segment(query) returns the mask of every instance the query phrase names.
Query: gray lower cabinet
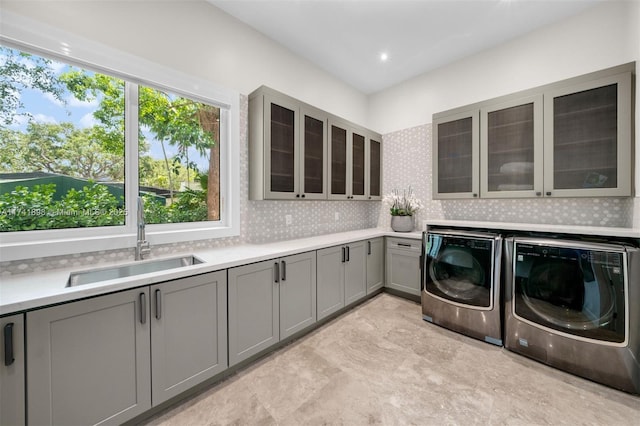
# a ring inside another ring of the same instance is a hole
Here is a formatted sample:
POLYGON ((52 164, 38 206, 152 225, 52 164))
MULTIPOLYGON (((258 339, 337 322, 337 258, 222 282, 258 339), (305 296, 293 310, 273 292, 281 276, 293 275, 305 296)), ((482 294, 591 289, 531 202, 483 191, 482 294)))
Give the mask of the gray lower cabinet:
POLYGON ((366 279, 366 261, 365 240, 346 245, 336 246, 323 249, 317 251, 318 263, 318 292, 317 296, 318 306, 318 319, 324 318, 346 306, 361 299, 367 294, 366 279))
POLYGON ((227 282, 226 271, 219 271, 151 286, 151 355, 152 377, 152 405, 156 405, 187 390, 197 384, 216 375, 227 368, 227 282))
POLYGON ((385 278, 384 273, 385 263, 384 261, 385 257, 384 238, 380 237, 367 241, 367 256, 366 260, 367 270, 366 276, 367 280, 366 294, 370 294, 384 286, 385 278))
POLYGON ((33 311, 26 313, 27 329, 27 416, 29 424, 45 425, 49 424, 68 425, 119 424, 149 409, 151 405, 149 293, 149 288, 145 287, 33 311))
POLYGON ((24 314, 0 317, 0 328, 2 335, 0 342, 0 425, 25 425, 25 370, 24 347, 24 314))
POLYGON ((27 313, 27 416, 29 424, 58 424, 71 425, 120 424, 211 377, 227 368, 226 303, 226 270, 167 282, 33 311, 27 313))
POLYGON ((419 240, 396 238, 387 238, 386 263, 386 287, 401 291, 413 295, 420 296, 420 265, 421 241, 419 240))
POLYGON ((229 364, 234 365, 266 349, 279 341, 316 322, 315 300, 316 286, 316 255, 314 251, 300 254, 228 269, 229 352, 229 364))
POLYGON ((284 258, 280 262, 280 270, 281 276, 279 289, 280 309, 280 339, 286 338, 311 325, 316 322, 316 256, 314 251, 284 258))
POLYGON ((360 242, 351 243, 345 246, 346 250, 346 261, 344 262, 345 280, 345 307, 361 299, 366 296, 366 250, 365 246, 366 241, 358 241, 360 242))

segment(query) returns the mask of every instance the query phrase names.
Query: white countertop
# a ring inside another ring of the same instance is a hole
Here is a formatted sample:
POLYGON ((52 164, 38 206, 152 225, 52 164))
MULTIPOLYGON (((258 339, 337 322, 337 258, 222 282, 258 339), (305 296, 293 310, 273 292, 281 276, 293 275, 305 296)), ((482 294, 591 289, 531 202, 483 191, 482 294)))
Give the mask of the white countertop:
POLYGON ((606 237, 640 238, 640 229, 636 228, 604 227, 565 225, 536 224, 520 223, 494 222, 466 221, 465 220, 425 220, 424 225, 460 227, 509 230, 516 231, 527 231, 553 233, 575 234, 586 235, 596 235, 606 237))
MULTIPOLYGON (((216 271, 247 264, 371 238, 390 236, 401 238, 421 239, 422 232, 397 233, 387 229, 372 228, 367 229, 265 244, 251 244, 192 251, 188 253, 200 258, 204 263, 196 265, 73 287, 65 287, 70 273, 93 268, 64 268, 39 272, 26 273, 0 278, 0 315, 4 315, 84 298, 143 286, 199 274, 216 271)), ((497 222, 488 222, 453 220, 427 220, 422 225, 429 225, 542 232, 607 236, 614 237, 640 238, 640 229, 626 228, 553 225, 497 222)), ((131 262, 107 262, 99 264, 99 268, 124 265, 131 262)), ((163 258, 176 257, 187 253, 173 253, 163 258)))
MULTIPOLYGON (((26 273, 0 278, 0 315, 4 315, 50 305, 133 288, 204 273, 216 271, 247 264, 294 254, 376 237, 391 236, 402 238, 421 239, 421 232, 399 233, 379 228, 367 229, 265 244, 243 245, 192 251, 188 253, 196 256, 206 263, 158 272, 71 287, 65 287, 70 273, 94 268, 66 268, 30 273, 26 273)), ((100 263, 99 268, 124 265, 131 262, 100 263)), ((163 257, 171 258, 187 253, 174 253, 163 257)))

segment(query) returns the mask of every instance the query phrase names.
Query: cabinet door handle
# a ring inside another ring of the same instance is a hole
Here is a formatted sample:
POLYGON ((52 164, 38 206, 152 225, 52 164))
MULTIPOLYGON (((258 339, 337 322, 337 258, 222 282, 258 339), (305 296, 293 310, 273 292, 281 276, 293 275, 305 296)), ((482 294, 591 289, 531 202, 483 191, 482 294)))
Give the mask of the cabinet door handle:
POLYGON ((13 331, 14 323, 9 323, 4 326, 4 365, 9 366, 13 364, 15 360, 14 358, 13 339, 13 331))
POLYGON ((155 294, 155 316, 158 321, 161 317, 161 308, 162 304, 161 297, 161 291, 158 289, 156 289, 155 294))
POLYGON ((342 262, 343 264, 346 260, 346 251, 345 247, 342 247, 342 262))
POLYGON ((281 281, 285 281, 286 279, 286 263, 285 261, 281 261, 281 281))
POLYGON ((542 196, 542 192, 538 192, 540 191, 536 192, 536 196, 539 196, 537 197, 542 196))
POLYGON ((302 193, 301 198, 305 198, 305 194, 303 194, 302 193))
POLYGON ((348 246, 346 246, 346 261, 349 262, 350 260, 350 247, 348 246))
POLYGON ((140 309, 140 320, 141 324, 146 324, 146 297, 145 293, 140 293, 139 297, 140 309))
POLYGON ((274 271, 275 283, 279 283, 280 281, 280 274, 279 263, 277 262, 275 262, 274 267, 275 268, 274 271))
POLYGON ((397 243, 398 246, 407 247, 411 247, 411 244, 405 243, 397 243))
POLYGON ((549 190, 547 193, 546 191, 546 196, 551 196, 552 194, 549 190))
POLYGON ((473 197, 476 198, 478 197, 477 193, 473 193, 473 197))
POLYGON ((371 241, 368 241, 368 255, 371 255, 372 251, 372 245, 371 241))

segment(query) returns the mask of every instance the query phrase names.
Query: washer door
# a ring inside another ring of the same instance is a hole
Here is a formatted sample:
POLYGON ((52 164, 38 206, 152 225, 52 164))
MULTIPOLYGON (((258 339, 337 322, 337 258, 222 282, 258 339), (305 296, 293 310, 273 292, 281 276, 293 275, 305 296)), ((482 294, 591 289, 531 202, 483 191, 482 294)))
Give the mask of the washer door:
POLYGON ((429 243, 428 262, 428 271, 425 282, 425 291, 437 297, 450 301, 474 307, 487 308, 492 308, 493 248, 493 240, 488 240, 436 234, 429 234, 428 239, 429 243))
POLYGON ((624 257, 623 253, 597 251, 577 248, 538 246, 516 243, 515 249, 514 302, 515 314, 520 317, 556 330, 578 336, 619 343, 625 341, 625 314, 624 257))

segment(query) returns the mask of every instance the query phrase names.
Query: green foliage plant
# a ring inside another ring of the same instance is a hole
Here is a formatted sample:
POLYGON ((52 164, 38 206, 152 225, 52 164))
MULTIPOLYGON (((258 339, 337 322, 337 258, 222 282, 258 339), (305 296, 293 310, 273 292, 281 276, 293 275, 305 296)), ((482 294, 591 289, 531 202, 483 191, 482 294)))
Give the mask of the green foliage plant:
POLYGON ((36 185, 32 188, 17 186, 13 191, 0 195, 0 232, 39 230, 120 225, 124 224, 126 212, 121 206, 122 200, 118 201, 114 195, 109 192, 106 186, 95 183, 91 183, 79 191, 72 188, 60 201, 55 201, 53 197, 56 191, 56 184, 36 185))

